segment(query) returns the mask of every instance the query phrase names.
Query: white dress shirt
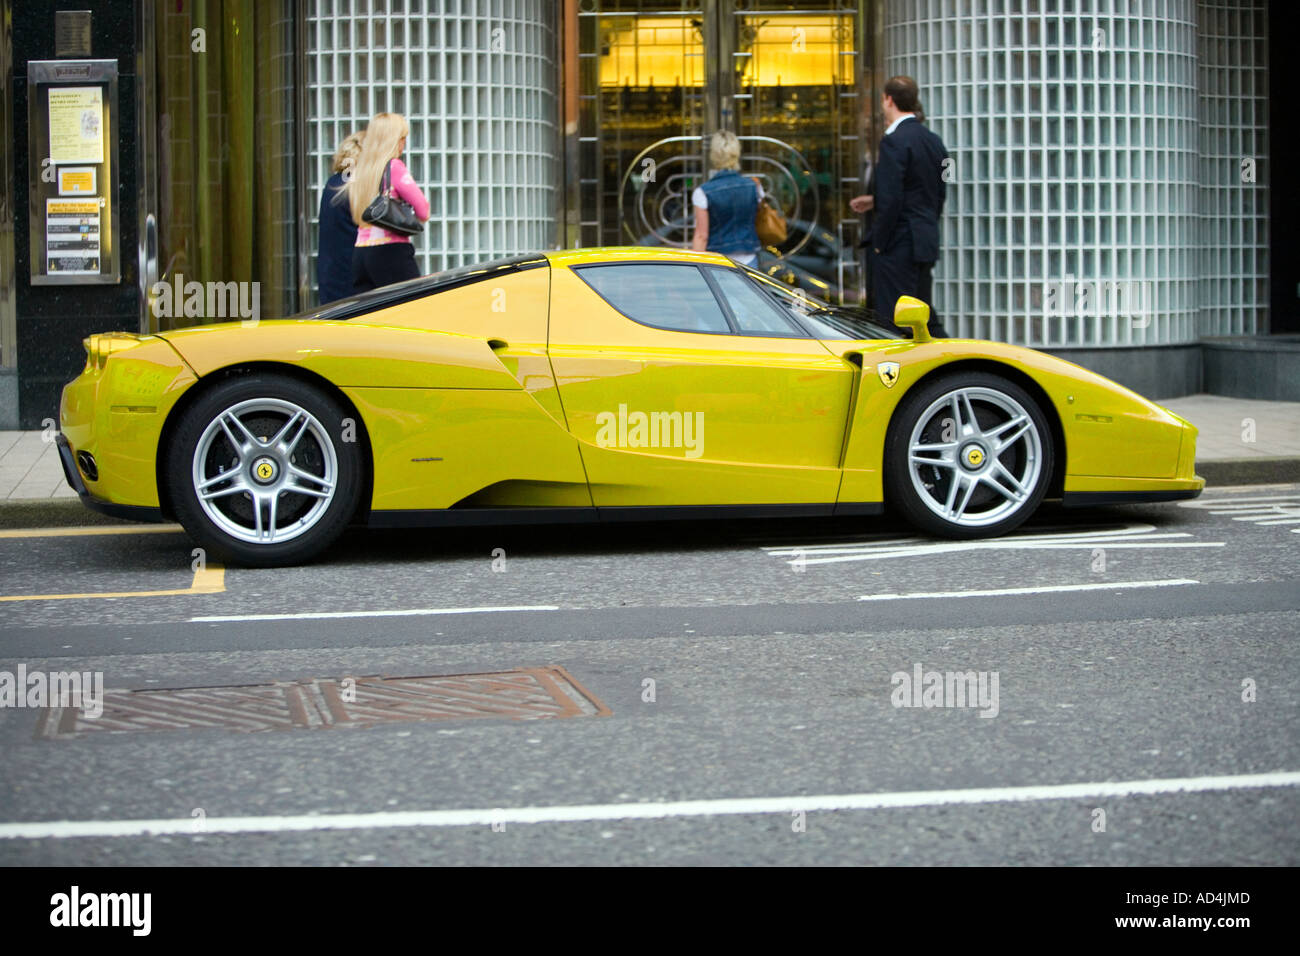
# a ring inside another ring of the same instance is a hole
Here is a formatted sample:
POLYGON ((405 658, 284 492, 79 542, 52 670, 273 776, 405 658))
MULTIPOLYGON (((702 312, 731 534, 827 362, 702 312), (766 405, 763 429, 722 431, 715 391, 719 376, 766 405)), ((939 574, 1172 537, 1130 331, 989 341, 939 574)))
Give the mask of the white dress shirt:
POLYGON ((886 130, 884 135, 889 135, 905 120, 914 118, 914 113, 902 113, 896 120, 892 122, 886 130))

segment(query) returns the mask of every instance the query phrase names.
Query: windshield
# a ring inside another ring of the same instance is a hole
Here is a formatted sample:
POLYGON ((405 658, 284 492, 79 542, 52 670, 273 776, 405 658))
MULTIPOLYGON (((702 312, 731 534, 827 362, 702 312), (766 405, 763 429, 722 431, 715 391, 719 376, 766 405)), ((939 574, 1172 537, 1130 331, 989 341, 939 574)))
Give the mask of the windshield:
POLYGON ((820 300, 806 295, 752 269, 746 268, 747 274, 788 311, 797 322, 808 330, 809 334, 818 339, 841 340, 874 339, 895 339, 904 337, 896 328, 881 324, 874 319, 873 313, 861 308, 828 305, 820 300))

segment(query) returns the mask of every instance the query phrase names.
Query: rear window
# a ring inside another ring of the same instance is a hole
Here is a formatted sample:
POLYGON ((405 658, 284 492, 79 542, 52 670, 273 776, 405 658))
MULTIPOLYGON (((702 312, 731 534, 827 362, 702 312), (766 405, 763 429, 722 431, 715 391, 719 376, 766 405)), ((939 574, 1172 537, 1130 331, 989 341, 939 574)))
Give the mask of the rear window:
POLYGON ((548 267, 549 259, 539 254, 528 254, 459 267, 378 288, 371 291, 340 300, 295 316, 299 319, 344 320, 367 315, 380 309, 426 297, 447 290, 530 269, 548 267))

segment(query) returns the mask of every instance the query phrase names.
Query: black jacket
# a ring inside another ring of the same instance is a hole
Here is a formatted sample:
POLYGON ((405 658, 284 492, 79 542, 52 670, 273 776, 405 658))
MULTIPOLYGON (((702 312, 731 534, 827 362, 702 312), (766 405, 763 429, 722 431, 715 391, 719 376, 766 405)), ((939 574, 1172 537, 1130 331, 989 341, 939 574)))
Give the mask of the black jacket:
POLYGON ((353 295, 352 258, 358 230, 352 219, 347 194, 338 192, 345 183, 342 173, 333 173, 322 193, 319 214, 319 237, 317 267, 320 305, 353 295))
POLYGON ((905 242, 910 242, 913 262, 930 263, 937 261, 939 249, 939 221, 946 196, 943 161, 949 156, 940 138, 914 117, 900 123, 893 132, 882 139, 875 171, 874 216, 870 245, 884 253, 899 250, 905 242))

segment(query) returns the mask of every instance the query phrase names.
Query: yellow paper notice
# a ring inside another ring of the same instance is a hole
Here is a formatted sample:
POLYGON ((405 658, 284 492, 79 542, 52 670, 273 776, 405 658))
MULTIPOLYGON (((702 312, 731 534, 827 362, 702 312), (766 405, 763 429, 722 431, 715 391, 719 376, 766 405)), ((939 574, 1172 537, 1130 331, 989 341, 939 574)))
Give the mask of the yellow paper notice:
POLYGON ((49 90, 48 103, 50 138, 50 159, 54 165, 73 163, 102 163, 104 159, 104 142, 102 91, 101 87, 54 87, 49 90))
POLYGON ((58 191, 61 196, 72 195, 93 195, 96 191, 96 170, 92 167, 67 167, 58 169, 58 191))

